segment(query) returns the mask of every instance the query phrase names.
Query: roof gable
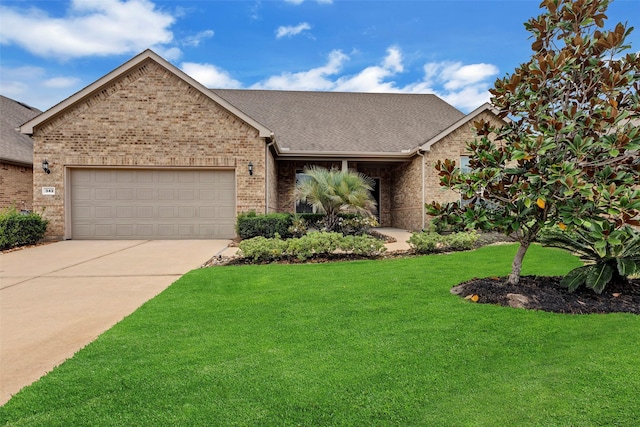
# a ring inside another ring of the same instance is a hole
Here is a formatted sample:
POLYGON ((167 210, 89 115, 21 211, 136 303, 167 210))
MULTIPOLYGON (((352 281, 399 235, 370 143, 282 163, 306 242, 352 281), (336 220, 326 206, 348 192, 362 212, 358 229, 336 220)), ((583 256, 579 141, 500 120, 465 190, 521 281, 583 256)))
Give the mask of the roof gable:
POLYGON ((33 140, 29 137, 18 132, 17 129, 20 125, 41 113, 41 111, 37 109, 4 96, 0 96, 0 160, 28 165, 33 164, 33 140))
MULTIPOLYGON (((429 151, 431 146, 461 127, 469 123, 485 112, 489 112, 497 116, 499 111, 488 103, 485 103, 467 115, 461 118, 440 132, 428 139, 420 147, 421 151, 429 151)), ((510 120, 507 118, 501 120, 505 121, 510 120)))
POLYGON ((99 91, 116 79, 147 61, 153 61, 190 85, 231 113, 256 129, 261 137, 271 137, 273 132, 260 123, 250 117, 230 103, 209 90, 201 84, 174 66, 151 50, 146 50, 95 82, 21 126, 20 131, 26 134, 32 134, 35 127, 58 115, 70 107, 84 99, 99 91))

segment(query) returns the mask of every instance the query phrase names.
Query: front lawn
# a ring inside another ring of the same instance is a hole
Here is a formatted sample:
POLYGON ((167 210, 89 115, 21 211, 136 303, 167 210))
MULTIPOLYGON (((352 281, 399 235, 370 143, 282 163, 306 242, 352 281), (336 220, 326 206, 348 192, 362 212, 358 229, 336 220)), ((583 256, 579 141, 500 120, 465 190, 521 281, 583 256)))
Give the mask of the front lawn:
MULTIPOLYGON (((0 409, 0 425, 49 426, 165 426, 201 425, 274 426, 368 425, 485 426, 505 425, 560 426, 635 425, 640 418, 638 346, 640 339, 640 317, 628 314, 590 315, 564 315, 477 304, 449 294, 450 287, 476 276, 507 275, 516 246, 489 246, 470 252, 383 260, 293 265, 230 266, 192 271, 41 380, 23 390, 0 409)), ((533 246, 525 259, 524 274, 559 275, 579 265, 577 259, 562 251, 533 246)))

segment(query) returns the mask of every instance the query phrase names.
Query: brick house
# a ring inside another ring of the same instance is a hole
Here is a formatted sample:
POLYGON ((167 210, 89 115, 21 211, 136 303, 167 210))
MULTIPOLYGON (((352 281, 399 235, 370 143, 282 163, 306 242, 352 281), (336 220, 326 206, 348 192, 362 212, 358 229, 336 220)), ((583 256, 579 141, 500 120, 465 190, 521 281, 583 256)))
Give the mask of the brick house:
POLYGON ((438 159, 451 158, 464 160, 466 141, 472 138, 471 123, 476 119, 499 120, 487 103, 466 116, 434 95, 383 94, 234 90, 213 90, 205 87, 148 49, 92 84, 22 126, 20 131, 33 137, 35 163, 47 160, 51 173, 35 168, 33 209, 42 210, 50 222, 49 238, 79 239, 226 238, 235 237, 234 223, 238 212, 293 212, 301 208, 294 199, 295 181, 306 165, 355 169, 375 179, 380 225, 420 230, 427 222, 423 203, 459 199, 458 194, 440 189, 434 165, 438 159))
POLYGON ((23 123, 38 115, 41 111, 12 99, 0 95, 0 209, 14 207, 19 210, 31 210, 33 198, 33 140, 29 137, 18 132, 17 128, 23 123))

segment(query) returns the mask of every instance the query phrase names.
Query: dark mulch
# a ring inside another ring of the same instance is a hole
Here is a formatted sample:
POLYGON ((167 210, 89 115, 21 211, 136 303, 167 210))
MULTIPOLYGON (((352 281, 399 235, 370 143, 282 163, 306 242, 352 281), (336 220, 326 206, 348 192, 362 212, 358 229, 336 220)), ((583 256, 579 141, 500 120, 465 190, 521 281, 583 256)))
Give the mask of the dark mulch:
POLYGON ((452 293, 470 299, 475 295, 478 303, 492 304, 552 312, 577 314, 622 312, 640 314, 640 279, 631 280, 627 283, 617 283, 608 285, 600 296, 587 287, 581 287, 572 293, 560 285, 561 277, 523 276, 517 286, 505 284, 505 278, 490 278, 474 279, 454 287, 452 293))

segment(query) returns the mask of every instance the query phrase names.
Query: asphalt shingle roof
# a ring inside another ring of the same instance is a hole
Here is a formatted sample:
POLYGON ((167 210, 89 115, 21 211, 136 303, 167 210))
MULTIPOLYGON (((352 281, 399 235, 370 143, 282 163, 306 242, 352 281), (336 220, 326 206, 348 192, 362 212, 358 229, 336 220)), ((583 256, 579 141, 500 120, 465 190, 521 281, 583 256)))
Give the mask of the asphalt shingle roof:
POLYGON ((15 129, 42 112, 37 109, 0 95, 0 159, 7 161, 33 165, 33 140, 28 136, 21 133, 15 129))
POLYGON ((278 146, 296 152, 348 152, 371 153, 397 153, 415 148, 462 118, 464 114, 433 94, 413 94, 320 92, 218 89, 212 89, 213 92, 274 132, 278 146))

